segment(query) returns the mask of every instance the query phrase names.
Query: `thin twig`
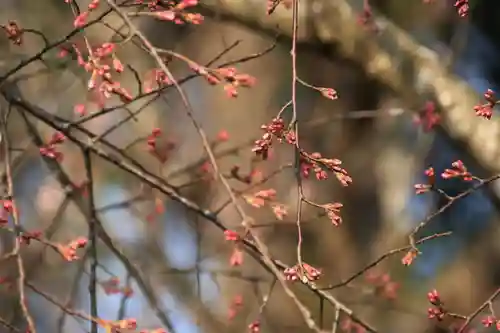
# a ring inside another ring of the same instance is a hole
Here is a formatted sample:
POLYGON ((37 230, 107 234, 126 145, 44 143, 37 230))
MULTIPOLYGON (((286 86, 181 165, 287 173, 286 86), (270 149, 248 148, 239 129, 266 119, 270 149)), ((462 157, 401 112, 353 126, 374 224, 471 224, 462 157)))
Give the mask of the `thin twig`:
MULTIPOLYGON (((90 243, 90 248, 89 255, 92 260, 91 263, 91 270, 88 289, 89 290, 90 298, 91 316, 98 319, 97 288, 97 268, 99 264, 98 260, 97 245, 97 234, 98 220, 95 206, 94 193, 94 184, 92 172, 92 165, 90 152, 87 150, 83 150, 85 168, 87 181, 86 184, 88 191, 88 217, 87 217, 89 229, 89 235, 88 239, 90 243)), ((91 333, 97 333, 98 328, 97 324, 93 322, 91 326, 91 333)))
POLYGON ((7 183, 7 195, 11 202, 12 215, 15 231, 15 242, 13 254, 15 255, 17 263, 18 272, 17 285, 19 293, 19 303, 26 321, 27 321, 29 331, 32 333, 36 333, 36 329, 34 321, 28 309, 24 284, 25 284, 25 271, 23 259, 20 252, 21 250, 21 228, 18 210, 14 192, 13 177, 11 168, 10 145, 7 129, 7 123, 8 119, 4 118, 4 114, 2 114, 1 127, 4 150, 5 166, 5 171, 7 183))

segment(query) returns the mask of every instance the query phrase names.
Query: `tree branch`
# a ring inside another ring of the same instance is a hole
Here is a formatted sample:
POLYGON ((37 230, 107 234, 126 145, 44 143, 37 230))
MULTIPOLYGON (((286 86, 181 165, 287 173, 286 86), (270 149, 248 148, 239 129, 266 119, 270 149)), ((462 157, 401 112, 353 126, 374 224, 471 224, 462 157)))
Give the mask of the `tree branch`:
MULTIPOLYGON (((422 97, 431 95, 442 108, 442 125, 447 135, 463 144, 467 149, 469 154, 482 166, 492 172, 500 172, 500 161, 497 157, 500 147, 496 138, 500 133, 500 119, 486 120, 476 116, 473 107, 480 103, 481 97, 461 79, 449 71, 448 67, 438 54, 415 41, 411 36, 386 19, 379 17, 375 18, 375 22, 380 29, 378 34, 370 33, 357 23, 357 7, 351 5, 354 1, 309 0, 300 10, 301 27, 298 34, 298 41, 304 43, 319 41, 323 44, 335 44, 343 55, 356 61, 372 76, 385 84, 399 95, 407 105, 414 107, 421 105, 422 97)), ((292 37, 292 16, 290 11, 279 8, 270 16, 266 15, 264 1, 214 0, 203 0, 204 10, 220 13, 223 19, 229 19, 266 32, 279 32, 288 37, 292 37)))

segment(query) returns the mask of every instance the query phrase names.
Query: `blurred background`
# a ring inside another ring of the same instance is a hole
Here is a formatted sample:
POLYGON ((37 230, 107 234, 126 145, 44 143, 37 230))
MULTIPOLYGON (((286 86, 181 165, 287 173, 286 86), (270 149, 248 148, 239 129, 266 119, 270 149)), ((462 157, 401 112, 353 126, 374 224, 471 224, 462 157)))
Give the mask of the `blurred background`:
MULTIPOLYGON (((414 112, 378 79, 367 74, 361 65, 339 53, 335 47, 312 40, 299 45, 298 76, 312 85, 337 89, 339 100, 326 100, 318 92, 300 85, 298 91, 298 109, 301 125, 301 144, 305 150, 341 159, 354 181, 348 188, 341 188, 336 180, 303 182, 307 197, 319 203, 343 202, 342 223, 338 228, 311 206, 304 210, 303 237, 303 261, 324 270, 318 285, 340 282, 391 249, 406 245, 408 233, 426 216, 444 203, 432 194, 415 196, 413 184, 426 182, 422 171, 433 165, 437 175, 459 158, 473 171, 483 174, 494 172, 474 162, 454 141, 439 131, 424 131, 415 121, 414 112)), ((250 323, 260 319, 262 332, 301 332, 308 330, 293 304, 265 271, 246 254, 240 266, 230 265, 233 249, 222 233, 207 221, 137 182, 137 180, 95 157, 94 161, 95 199, 104 227, 124 254, 133 262, 160 302, 157 307, 169 317, 177 333, 246 331, 250 323), (239 297, 243 303, 231 314, 239 297)), ((269 162, 255 162, 250 143, 261 136, 260 125, 268 123, 291 98, 290 39, 252 26, 200 1, 205 18, 202 25, 178 25, 141 16, 132 18, 155 46, 181 54, 204 65, 236 42, 240 43, 218 59, 214 66, 264 52, 253 60, 235 66, 239 72, 253 75, 258 83, 250 89, 240 89, 238 98, 228 98, 221 86, 210 86, 200 77, 182 84, 196 114, 215 146, 224 175, 237 165, 242 175, 258 170, 266 177, 293 160, 293 152, 278 145, 269 162), (228 140, 220 140, 221 131, 227 132, 228 140)), ((336 289, 332 293, 382 332, 450 332, 451 322, 435 324, 427 319, 427 292, 436 287, 453 312, 467 314, 476 309, 500 284, 500 249, 497 243, 499 198, 494 185, 454 204, 447 212, 439 216, 420 236, 452 230, 453 235, 423 244, 421 256, 408 268, 401 264, 402 254, 393 256, 368 272, 371 277, 389 273, 396 294, 380 292, 364 275, 347 287, 336 289)), ((500 12, 500 2, 492 0, 472 0, 469 19, 459 19, 452 1, 370 0, 375 12, 386 17, 449 63, 450 68, 480 94, 489 88, 496 89, 500 82, 499 44, 500 26, 495 22, 500 12)), ((205 208, 217 211, 228 199, 220 186, 203 178, 205 156, 199 138, 175 91, 169 89, 123 125, 105 136, 114 145, 127 148, 128 154, 146 168, 180 188, 181 194, 205 208), (148 136, 155 126, 163 129, 162 144, 172 144, 166 164, 161 165, 136 138, 148 136)), ((54 242, 66 243, 88 233, 85 217, 43 160, 21 116, 13 112, 8 130, 14 149, 15 192, 24 229, 39 230, 54 242)), ((84 103, 88 112, 97 111, 86 88, 88 75, 69 61, 58 58, 55 51, 48 55, 49 71, 40 63, 31 65, 16 76, 24 98, 57 116, 78 119, 73 106, 84 103)), ((140 330, 164 327, 151 306, 151 300, 108 246, 99 243, 98 294, 99 317, 110 320, 136 318, 140 330), (119 293, 110 292, 117 277, 119 293)), ((53 251, 35 242, 23 248, 28 281, 69 306, 89 313, 89 263, 83 249, 80 260, 68 263, 53 251)), ((269 209, 245 206, 249 213, 264 225, 258 229, 274 256, 289 265, 296 263, 297 232, 295 222, 296 187, 292 169, 285 169, 248 193, 274 187, 279 202, 288 206, 288 215, 280 222, 269 209)), ((52 42, 72 30, 73 16, 65 1, 4 0, 0 2, 0 24, 14 19, 23 28, 41 30, 52 42)), ((89 332, 89 323, 65 314, 39 294, 28 292, 28 303, 39 332, 89 332)), ((25 33, 23 46, 12 45, 5 37, 0 38, 0 75, 44 47, 41 38, 25 33)), ((22 330, 25 326, 15 289, 0 285, 0 316, 22 330)), ((76 185, 86 180, 80 150, 70 143, 62 145, 64 170, 76 185)), ((84 123, 86 128, 99 135, 141 107, 142 101, 84 123)), ((335 311, 305 289, 297 287, 297 293, 325 328, 330 330, 335 311)), ((154 61, 132 43, 120 45, 117 55, 142 74, 154 67, 154 61)), ((95 44, 121 39, 109 26, 119 29, 123 24, 118 16, 107 15, 105 23, 86 29, 86 36, 95 44)), ((220 211, 221 220, 230 228, 237 228, 241 221, 230 207, 220 211)), ((437 184, 451 196, 466 190, 468 184, 441 181, 437 184)), ((178 79, 192 73, 185 63, 175 59, 168 66, 178 79)), ((122 85, 137 93, 134 72, 127 70, 119 77, 122 85)), ((12 233, 0 231, 0 252, 8 253, 13 245, 12 233)), ((0 262, 0 276, 15 277, 16 269, 14 260, 0 262)), ((42 139, 47 142, 54 130, 31 120, 42 139)), ((255 6, 265 14, 265 0, 254 0, 255 6)), ((235 179, 230 182, 239 191, 248 187, 235 179)), ((359 9, 360 1, 347 1, 359 9)), ((10 331, 0 325, 0 332, 10 331)))

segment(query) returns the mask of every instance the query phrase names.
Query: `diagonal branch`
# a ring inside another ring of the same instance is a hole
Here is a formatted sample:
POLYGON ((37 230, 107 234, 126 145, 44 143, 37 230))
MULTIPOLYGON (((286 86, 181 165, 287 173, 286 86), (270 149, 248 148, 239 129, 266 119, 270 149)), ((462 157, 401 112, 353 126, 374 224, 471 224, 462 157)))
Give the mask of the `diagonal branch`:
MULTIPOLYGON (((160 180, 153 174, 134 165, 115 154, 111 154, 99 147, 99 144, 92 144, 84 138, 74 135, 70 129, 56 120, 54 116, 41 108, 24 100, 10 89, 3 88, 1 92, 6 100, 13 105, 22 109, 21 113, 29 114, 54 129, 64 134, 69 140, 82 147, 140 180, 146 184, 166 195, 173 200, 178 202, 191 211, 195 212, 209 221, 222 231, 227 230, 216 215, 211 211, 200 207, 195 203, 180 195, 173 189, 160 180)), ((100 226, 99 237, 112 251, 124 265, 133 275, 144 292, 151 291, 152 295, 147 295, 151 304, 157 311, 157 316, 164 316, 163 312, 157 308, 158 303, 154 302, 156 298, 149 285, 144 282, 138 270, 116 246, 111 238, 100 226)), ((353 320, 370 332, 377 332, 377 330, 356 315, 350 308, 328 292, 319 290, 313 282, 308 281, 303 283, 314 293, 339 309, 353 320)), ((289 267, 285 264, 262 254, 254 242, 247 240, 242 240, 247 252, 254 258, 268 271, 283 278, 282 271, 289 267)), ((65 173, 61 170, 55 170, 55 172, 62 184, 69 183, 60 179, 65 173)), ((57 163, 50 163, 54 166, 60 167, 57 163)), ((80 199, 76 198, 74 202, 78 203, 80 199)), ((81 202, 83 211, 85 204, 81 202)))
MULTIPOLYGON (((150 42, 137 28, 128 17, 116 4, 114 0, 107 0, 108 4, 123 20, 129 28, 132 35, 139 38, 159 67, 167 76, 173 84, 182 100, 188 117, 195 128, 207 154, 210 162, 217 177, 225 189, 235 209, 242 220, 242 224, 253 239, 253 242, 260 256, 261 261, 273 274, 280 283, 284 291, 295 304, 308 327, 312 330, 319 333, 321 330, 314 321, 313 316, 309 309, 302 303, 288 285, 283 273, 271 257, 270 252, 267 246, 251 228, 253 221, 246 213, 239 203, 235 194, 224 175, 220 171, 217 162, 207 136, 204 130, 195 117, 193 110, 186 95, 163 61, 160 57, 155 47, 150 42)), ((351 310, 336 300, 336 307, 346 312, 351 310)), ((363 322, 363 326, 369 326, 363 322)))

